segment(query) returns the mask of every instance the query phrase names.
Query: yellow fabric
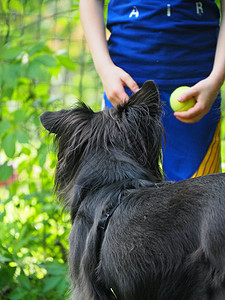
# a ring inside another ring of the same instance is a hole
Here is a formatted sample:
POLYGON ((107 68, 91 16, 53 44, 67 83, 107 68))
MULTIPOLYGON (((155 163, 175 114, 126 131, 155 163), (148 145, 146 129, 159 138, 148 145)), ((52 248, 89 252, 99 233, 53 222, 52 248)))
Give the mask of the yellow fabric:
POLYGON ((221 140, 220 136, 221 130, 221 119, 217 126, 213 139, 205 156, 199 168, 192 177, 192 178, 202 176, 209 174, 218 173, 220 172, 220 148, 221 140))

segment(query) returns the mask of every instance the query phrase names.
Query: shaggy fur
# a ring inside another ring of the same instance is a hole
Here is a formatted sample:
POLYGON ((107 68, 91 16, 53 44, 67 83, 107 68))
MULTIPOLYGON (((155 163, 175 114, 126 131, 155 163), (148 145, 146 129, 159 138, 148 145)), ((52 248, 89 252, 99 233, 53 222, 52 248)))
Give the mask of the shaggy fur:
POLYGON ((164 183, 160 163, 162 129, 161 120, 161 108, 158 92, 154 83, 150 81, 145 83, 141 90, 132 96, 128 103, 115 109, 110 109, 95 113, 83 104, 72 110, 62 110, 58 112, 46 112, 41 117, 42 124, 50 133, 54 133, 58 148, 58 160, 55 181, 56 192, 70 208, 73 225, 70 235, 70 254, 69 263, 73 292, 72 299, 83 300, 219 300, 225 299, 225 174, 212 175, 183 181, 176 183, 164 183))

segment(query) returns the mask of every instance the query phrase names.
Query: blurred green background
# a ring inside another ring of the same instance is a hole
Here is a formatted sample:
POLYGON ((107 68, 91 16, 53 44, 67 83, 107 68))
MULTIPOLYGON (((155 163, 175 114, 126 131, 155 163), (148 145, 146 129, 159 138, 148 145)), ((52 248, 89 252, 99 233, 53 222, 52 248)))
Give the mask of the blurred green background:
MULTIPOLYGON (((78 100, 83 100, 95 110, 99 110, 101 106, 102 88, 100 81, 96 73, 84 38, 79 19, 78 2, 70 0, 0 0, 0 299, 21 299, 25 300, 46 299, 65 299, 69 297, 68 288, 69 288, 67 271, 68 235, 71 227, 69 214, 65 211, 52 193, 54 172, 56 160, 51 138, 47 136, 40 124, 39 117, 41 113, 47 110, 54 110, 72 107, 78 100)), ((223 119, 222 130, 222 163, 225 170, 225 124, 223 119)), ((223 113, 225 113, 225 107, 223 103, 223 113)))

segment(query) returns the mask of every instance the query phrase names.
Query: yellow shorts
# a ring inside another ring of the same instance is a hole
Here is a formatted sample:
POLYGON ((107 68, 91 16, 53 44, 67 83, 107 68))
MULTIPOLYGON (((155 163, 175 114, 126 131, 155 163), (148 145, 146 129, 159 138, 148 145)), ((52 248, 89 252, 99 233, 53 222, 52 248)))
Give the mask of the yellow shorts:
POLYGON ((209 174, 218 173, 221 171, 221 136, 220 138, 221 132, 221 119, 217 126, 213 139, 205 156, 199 168, 192 177, 192 178, 202 176, 209 174))

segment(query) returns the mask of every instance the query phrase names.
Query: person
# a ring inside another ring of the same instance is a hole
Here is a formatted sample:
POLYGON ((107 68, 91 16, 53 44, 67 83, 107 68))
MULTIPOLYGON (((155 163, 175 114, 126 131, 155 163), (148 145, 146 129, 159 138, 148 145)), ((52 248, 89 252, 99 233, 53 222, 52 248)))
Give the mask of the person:
POLYGON ((220 145, 221 101, 220 90, 225 78, 225 0, 220 0, 221 8, 221 24, 220 20, 220 11, 215 1, 211 0, 177 0, 171 1, 145 0, 141 1, 127 0, 111 0, 108 5, 107 26, 111 34, 107 42, 104 18, 104 0, 80 0, 80 18, 96 69, 103 83, 105 106, 110 107, 118 105, 128 100, 130 95, 138 90, 145 81, 151 79, 158 85, 164 112, 162 119, 166 136, 166 145, 163 144, 163 168, 167 180, 179 181, 187 178, 219 172, 220 168, 220 145), (170 95, 178 86, 190 86, 191 88, 179 97, 179 101, 185 101, 192 97, 196 98, 196 104, 186 112, 173 112, 169 104, 170 95))

